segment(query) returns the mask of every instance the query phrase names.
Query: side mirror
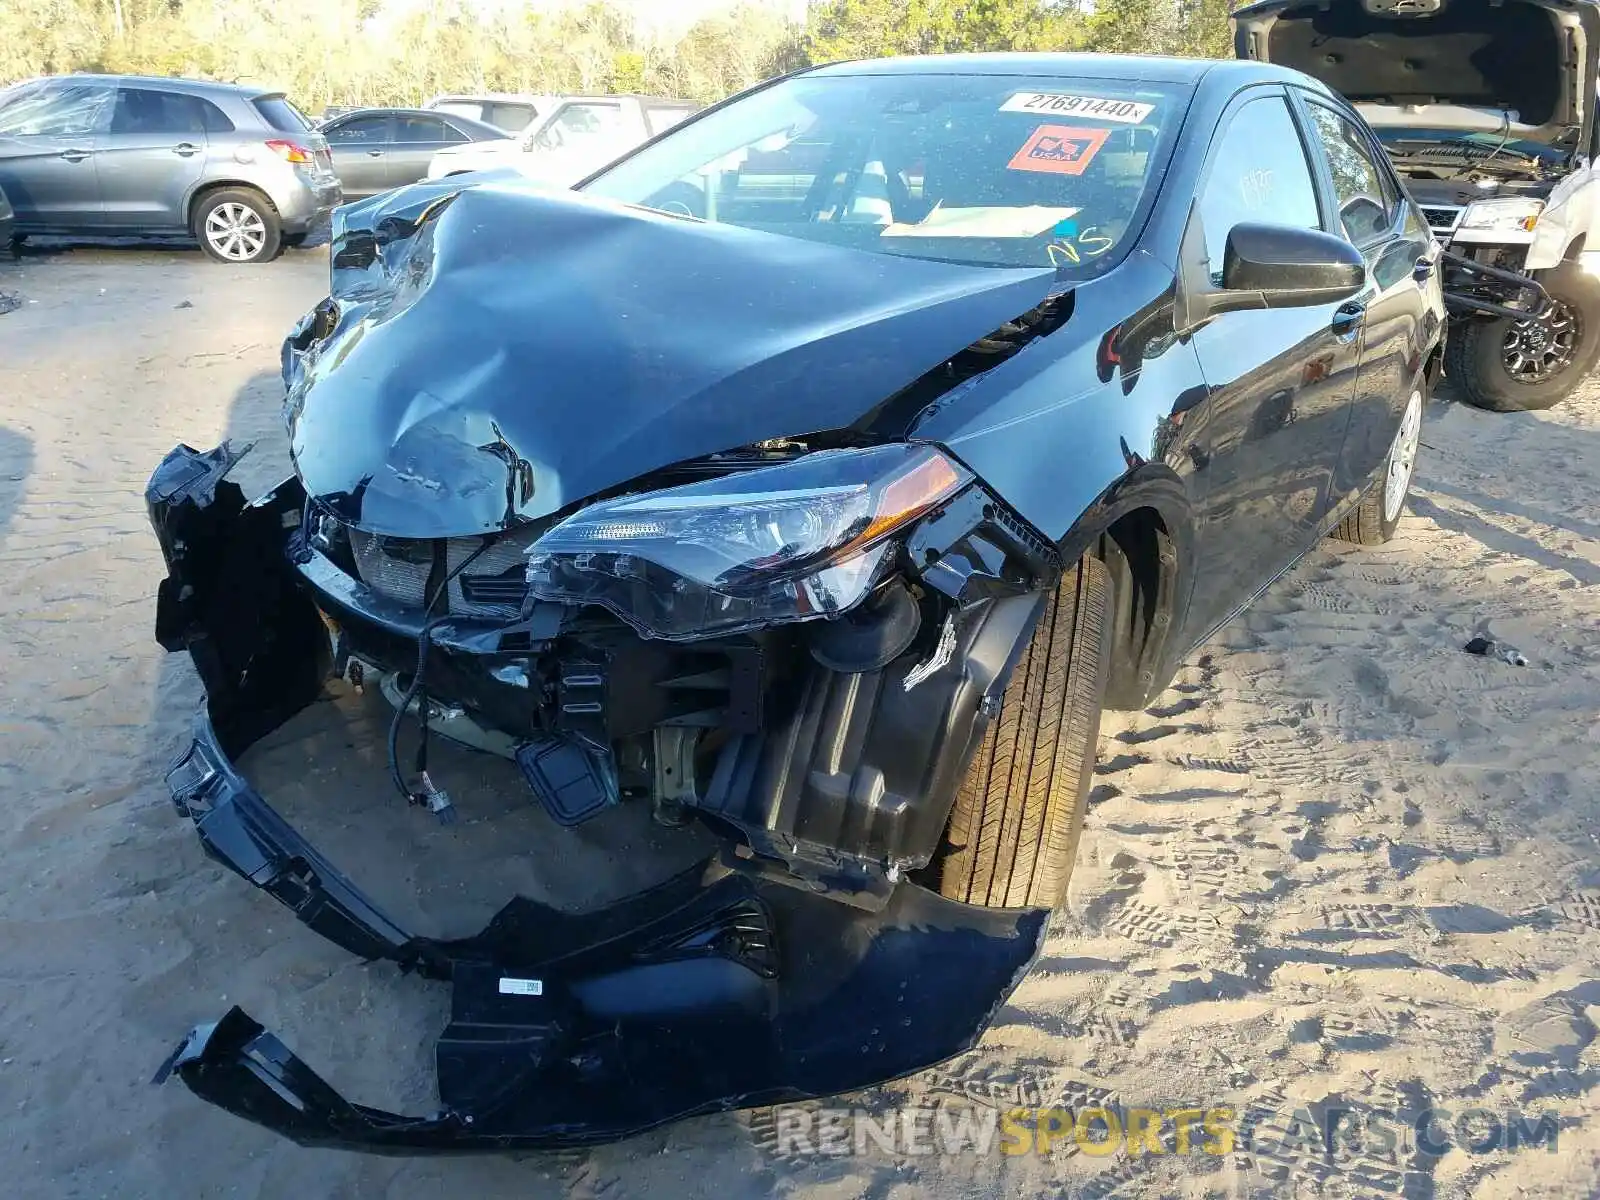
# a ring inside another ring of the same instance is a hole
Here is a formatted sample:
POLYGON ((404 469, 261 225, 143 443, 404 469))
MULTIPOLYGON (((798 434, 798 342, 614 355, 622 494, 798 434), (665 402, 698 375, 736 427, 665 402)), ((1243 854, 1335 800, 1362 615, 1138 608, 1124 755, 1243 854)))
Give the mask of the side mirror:
POLYGON ((1181 263, 1176 325, 1180 331, 1191 329, 1214 315, 1235 310, 1296 307, 1336 303, 1357 294, 1366 280, 1366 264, 1361 254, 1346 240, 1317 230, 1244 222, 1230 229, 1223 256, 1220 289, 1212 285, 1203 229, 1197 206, 1187 226, 1180 252, 1181 263))
POLYGON ((1230 231, 1225 248, 1222 278, 1224 292, 1259 293, 1261 307, 1295 307, 1339 302, 1357 293, 1365 282, 1366 268, 1362 254, 1346 240, 1321 231, 1259 224, 1239 224, 1230 231))

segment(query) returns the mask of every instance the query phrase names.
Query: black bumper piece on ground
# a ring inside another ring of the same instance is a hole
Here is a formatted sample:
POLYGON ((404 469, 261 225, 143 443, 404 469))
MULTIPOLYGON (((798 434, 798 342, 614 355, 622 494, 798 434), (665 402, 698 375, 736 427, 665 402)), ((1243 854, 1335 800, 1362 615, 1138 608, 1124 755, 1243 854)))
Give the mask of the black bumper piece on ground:
POLYGON ((602 911, 573 915, 515 898, 476 937, 450 942, 408 937, 285 823, 223 757, 208 721, 202 720, 194 745, 168 775, 174 802, 193 819, 208 853, 294 910, 301 921, 360 956, 388 958, 453 986, 452 1018, 435 1049, 441 1111, 429 1117, 401 1116, 350 1103, 239 1008, 189 1034, 156 1077, 176 1075, 199 1097, 305 1145, 394 1153, 560 1148, 619 1139, 686 1116, 858 1090, 928 1067, 971 1047, 1031 964, 1043 936, 1047 912, 980 910, 903 883, 883 910, 871 912, 709 863, 602 911))
POLYGON ((175 1074, 199 1097, 302 1144, 397 1154, 552 1149, 616 1140, 687 1116, 859 1090, 933 1065, 971 1047, 1036 957, 1049 914, 1042 910, 991 910, 967 906, 901 881, 880 908, 857 907, 714 860, 601 911, 572 915, 517 897, 476 936, 450 941, 413 937, 397 926, 283 820, 235 768, 232 758, 316 698, 327 668, 326 633, 283 558, 284 532, 295 525, 304 495, 289 486, 248 505, 226 476, 238 456, 225 446, 205 455, 180 447, 159 468, 146 495, 170 570, 158 603, 158 637, 170 650, 188 649, 206 685, 207 705, 193 743, 167 774, 173 802, 194 824, 208 854, 288 906, 308 927, 363 958, 392 960, 405 970, 452 986, 452 1017, 436 1046, 440 1110, 429 1117, 405 1117, 350 1103, 239 1008, 187 1036, 157 1074, 157 1083, 175 1074))

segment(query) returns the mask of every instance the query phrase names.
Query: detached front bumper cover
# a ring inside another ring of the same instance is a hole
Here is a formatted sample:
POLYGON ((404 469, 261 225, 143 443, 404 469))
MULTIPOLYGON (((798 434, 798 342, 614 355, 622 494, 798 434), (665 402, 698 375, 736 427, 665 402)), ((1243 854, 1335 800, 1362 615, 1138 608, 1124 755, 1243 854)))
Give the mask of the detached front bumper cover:
POLYGON ((903 881, 879 910, 868 911, 712 861, 601 911, 573 915, 516 897, 477 935, 457 941, 414 937, 397 926, 283 820, 235 768, 231 758, 316 698, 326 651, 314 606, 295 587, 282 545, 305 497, 290 484, 249 505, 226 475, 238 457, 224 447, 205 455, 181 446, 159 468, 146 495, 171 575, 161 588, 157 625, 162 644, 191 651, 207 688, 207 708, 190 747, 166 778, 175 806, 193 821, 207 853, 284 904, 307 926, 363 958, 393 960, 405 970, 452 986, 452 1015, 435 1048, 440 1109, 427 1117, 397 1115, 350 1102, 238 1007, 187 1035, 156 1075, 156 1083, 176 1075, 200 1098, 303 1144, 399 1154, 560 1148, 618 1139, 692 1115, 854 1091, 926 1068, 971 1047, 1037 955, 1048 915, 1044 910, 991 910, 965 906, 903 881))

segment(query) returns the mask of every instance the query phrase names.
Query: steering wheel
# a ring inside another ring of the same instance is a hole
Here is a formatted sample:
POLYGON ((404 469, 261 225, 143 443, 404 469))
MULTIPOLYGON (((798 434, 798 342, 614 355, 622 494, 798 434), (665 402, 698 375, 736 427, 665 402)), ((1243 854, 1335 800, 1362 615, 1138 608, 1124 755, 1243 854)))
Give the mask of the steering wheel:
POLYGON ((673 215, 704 219, 706 210, 706 198, 703 189, 680 179, 662 189, 649 198, 648 206, 673 215))

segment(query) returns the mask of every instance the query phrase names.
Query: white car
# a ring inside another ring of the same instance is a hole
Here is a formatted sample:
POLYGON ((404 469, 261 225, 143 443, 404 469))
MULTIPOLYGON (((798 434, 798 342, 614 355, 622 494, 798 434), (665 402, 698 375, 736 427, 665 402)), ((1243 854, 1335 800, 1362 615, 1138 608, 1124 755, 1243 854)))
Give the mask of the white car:
POLYGON ((468 172, 510 168, 557 186, 570 186, 654 136, 675 125, 699 109, 694 102, 636 96, 550 97, 550 103, 517 138, 490 140, 446 148, 433 155, 426 178, 434 180, 468 172))
POLYGON ((484 122, 506 131, 507 137, 517 137, 542 113, 547 113, 558 99, 552 96, 517 93, 476 93, 472 94, 444 94, 433 97, 424 104, 424 108, 484 122))

